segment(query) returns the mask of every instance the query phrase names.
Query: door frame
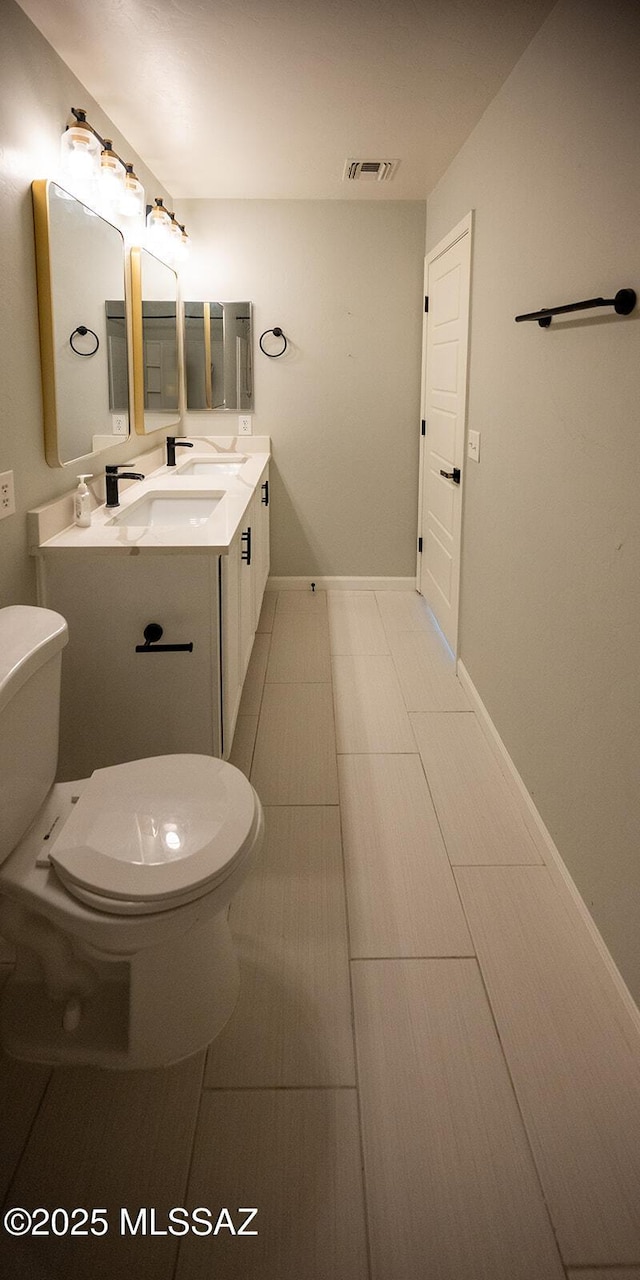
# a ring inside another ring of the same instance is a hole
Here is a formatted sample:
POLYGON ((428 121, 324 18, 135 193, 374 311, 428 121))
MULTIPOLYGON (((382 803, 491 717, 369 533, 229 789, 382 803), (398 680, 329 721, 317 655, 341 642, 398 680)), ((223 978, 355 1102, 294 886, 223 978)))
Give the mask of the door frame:
MULTIPOLYGON (((467 456, 468 424, 469 358, 472 287, 472 262, 474 219, 474 210, 470 210, 425 256, 424 271, 424 295, 426 300, 429 294, 429 268, 435 261, 462 239, 465 235, 469 235, 469 257, 470 267, 466 351, 465 355, 466 365, 463 387, 463 451, 462 464, 467 456)), ((427 436, 422 434, 422 421, 426 419, 427 342, 430 313, 426 311, 423 318, 420 407, 421 417, 418 507, 418 537, 422 536, 422 519, 424 476, 427 436)), ((460 499, 456 523, 456 533, 459 550, 459 562, 456 587, 457 602, 454 656, 458 657, 459 618, 460 610, 465 470, 465 465, 461 465, 460 499)), ((416 538, 416 589, 420 595, 422 554, 418 548, 420 544, 416 538)))

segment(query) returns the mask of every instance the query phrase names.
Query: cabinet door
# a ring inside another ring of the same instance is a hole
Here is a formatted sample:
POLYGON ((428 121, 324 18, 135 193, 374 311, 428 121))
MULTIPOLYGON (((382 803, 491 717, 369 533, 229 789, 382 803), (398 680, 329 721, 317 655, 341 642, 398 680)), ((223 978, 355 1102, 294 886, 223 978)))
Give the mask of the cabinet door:
POLYGON ((254 497, 254 505, 253 518, 255 530, 254 579, 254 629, 257 627, 270 566, 270 506, 269 471, 268 466, 263 473, 254 497))
POLYGON ((255 631, 254 604, 255 559, 256 549, 256 532, 255 509, 256 497, 255 494, 248 508, 242 525, 241 538, 239 632, 240 652, 240 678, 243 683, 251 655, 255 631))
POLYGON ((228 554, 221 557, 221 634, 223 753, 226 759, 230 752, 242 689, 243 678, 240 667, 240 623, 241 549, 242 545, 239 533, 230 546, 228 554))
POLYGON ((92 555, 84 551, 80 557, 65 553, 47 558, 45 567, 47 604, 68 619, 69 643, 63 654, 59 780, 81 778, 98 768, 138 758, 186 752, 219 755, 221 747, 220 710, 218 590, 218 557, 206 555, 92 555), (144 641, 144 628, 153 621, 164 629, 158 644, 193 644, 192 651, 135 651, 144 641))

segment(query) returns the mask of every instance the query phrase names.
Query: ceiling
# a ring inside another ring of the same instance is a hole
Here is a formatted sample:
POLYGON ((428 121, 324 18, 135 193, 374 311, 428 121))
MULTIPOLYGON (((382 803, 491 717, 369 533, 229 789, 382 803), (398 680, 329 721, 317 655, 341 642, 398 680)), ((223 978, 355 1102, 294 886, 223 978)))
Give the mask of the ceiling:
POLYGON ((22 8, 174 198, 426 199, 552 8, 556 0, 99 0, 18 0, 22 8), (391 182, 342 181, 346 158, 401 161, 391 182))

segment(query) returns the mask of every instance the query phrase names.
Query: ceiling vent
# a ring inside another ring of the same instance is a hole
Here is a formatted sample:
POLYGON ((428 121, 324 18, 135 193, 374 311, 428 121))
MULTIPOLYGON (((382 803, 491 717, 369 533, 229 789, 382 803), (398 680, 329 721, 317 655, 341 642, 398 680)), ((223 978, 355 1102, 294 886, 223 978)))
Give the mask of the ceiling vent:
POLYGON ((390 181, 394 175, 400 160, 368 160, 348 159, 345 164, 343 180, 356 181, 390 181))

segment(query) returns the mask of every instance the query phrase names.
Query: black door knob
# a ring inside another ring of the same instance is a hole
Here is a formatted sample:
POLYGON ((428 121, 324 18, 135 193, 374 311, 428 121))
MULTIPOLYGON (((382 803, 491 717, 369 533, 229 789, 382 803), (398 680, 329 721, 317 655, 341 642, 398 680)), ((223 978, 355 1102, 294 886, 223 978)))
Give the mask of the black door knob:
POLYGON ((441 469, 440 471, 440 475, 446 478, 452 479, 455 484, 460 484, 461 472, 459 468, 454 468, 450 473, 441 469))

